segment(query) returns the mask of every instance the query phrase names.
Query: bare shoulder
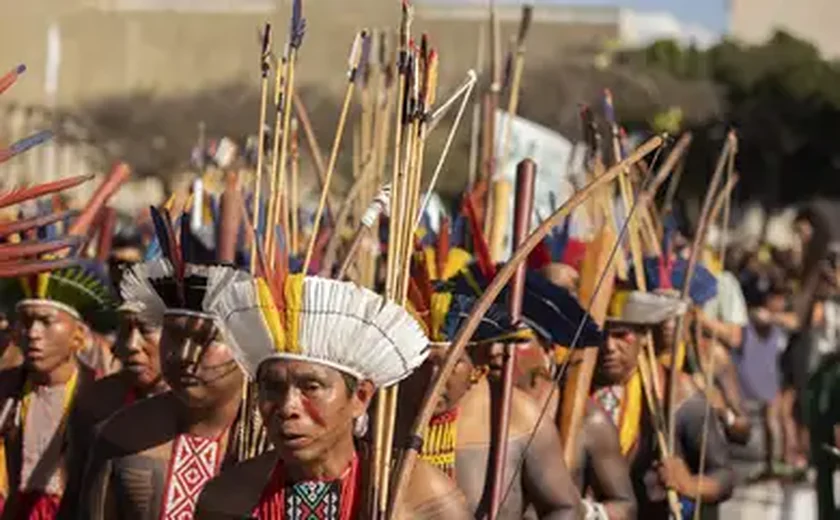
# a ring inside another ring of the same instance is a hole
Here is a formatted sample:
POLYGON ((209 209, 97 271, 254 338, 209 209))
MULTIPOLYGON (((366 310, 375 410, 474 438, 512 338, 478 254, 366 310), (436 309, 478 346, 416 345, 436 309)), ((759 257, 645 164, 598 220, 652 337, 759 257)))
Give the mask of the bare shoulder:
POLYGON ((440 471, 424 461, 418 459, 411 474, 402 515, 404 518, 423 519, 427 518, 454 519, 464 519, 471 518, 463 495, 452 480, 440 471))
POLYGON ((511 419, 510 428, 513 435, 531 434, 542 421, 553 426, 552 412, 546 405, 550 406, 550 402, 538 403, 526 393, 518 388, 514 388, 511 403, 511 419))
POLYGON ((141 400, 116 412, 102 423, 95 442, 95 450, 99 456, 109 457, 126 455, 141 452, 171 440, 176 434, 175 398, 170 391, 156 396, 141 400))

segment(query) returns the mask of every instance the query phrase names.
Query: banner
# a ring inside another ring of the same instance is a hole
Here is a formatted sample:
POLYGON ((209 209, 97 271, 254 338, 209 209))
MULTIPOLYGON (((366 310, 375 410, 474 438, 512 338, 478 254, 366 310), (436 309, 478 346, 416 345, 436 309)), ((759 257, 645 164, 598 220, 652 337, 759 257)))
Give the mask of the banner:
MULTIPOLYGON (((528 157, 537 164, 534 194, 534 214, 532 218, 532 229, 537 226, 574 193, 576 186, 582 186, 586 183, 583 163, 586 153, 585 146, 581 143, 575 144, 562 135, 550 129, 518 116, 514 116, 510 123, 508 137, 507 150, 503 150, 508 118, 506 112, 497 109, 495 120, 496 136, 496 161, 495 178, 507 180, 515 188, 516 170, 517 164, 528 157)), ((586 236, 588 227, 584 215, 579 211, 572 216, 571 233, 575 236, 586 236)), ((509 229, 505 236, 504 248, 506 259, 511 253, 511 231, 513 222, 514 190, 511 190, 511 199, 509 203, 509 229)))

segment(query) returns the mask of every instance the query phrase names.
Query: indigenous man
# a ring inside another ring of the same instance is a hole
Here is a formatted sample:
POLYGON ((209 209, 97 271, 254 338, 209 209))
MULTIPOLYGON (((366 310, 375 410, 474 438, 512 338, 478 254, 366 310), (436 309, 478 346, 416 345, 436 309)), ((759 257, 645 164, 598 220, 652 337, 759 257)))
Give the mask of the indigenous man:
POLYGON ((24 355, 23 365, 3 372, 0 381, 0 394, 3 398, 0 419, 3 428, 6 484, 4 518, 29 518, 48 519, 56 516, 67 479, 70 450, 65 427, 67 418, 74 406, 76 396, 84 392, 93 382, 95 375, 77 356, 91 336, 90 327, 106 330, 113 325, 115 300, 103 273, 95 268, 70 267, 30 277, 3 280, 0 291, 14 316, 14 328, 17 341, 24 355))
MULTIPOLYGON (((635 499, 627 462, 620 449, 618 431, 608 415, 593 400, 586 405, 581 431, 574 440, 575 464, 570 470, 576 485, 584 495, 584 504, 588 513, 587 518, 617 520, 635 518, 635 499)), ((542 408, 546 408, 553 423, 558 425, 557 416, 560 404, 560 389, 555 377, 567 354, 568 349, 554 345, 552 337, 540 335, 528 351, 520 350, 517 354, 517 365, 529 364, 527 357, 542 358, 530 363, 533 376, 519 381, 527 381, 527 385, 519 387, 534 399, 542 408)), ((554 276, 563 272, 550 269, 554 264, 550 264, 541 270, 548 276, 544 281, 534 274, 531 278, 528 312, 541 299, 548 307, 554 301, 569 297, 563 292, 568 289, 561 285, 562 279, 554 276)), ((550 313, 533 312, 537 330, 551 331, 550 321, 556 318, 550 313)))
MULTIPOLYGON (((353 436, 363 433, 367 407, 376 388, 390 385, 404 378, 425 359, 427 339, 408 312, 374 293, 350 283, 296 275, 252 279, 222 286, 218 297, 208 310, 220 316, 229 342, 234 345, 241 363, 258 382, 259 408, 275 450, 224 471, 201 494, 196 519, 239 519, 247 517, 263 520, 300 519, 348 519, 370 518, 369 487, 365 485, 370 474, 369 460, 363 446, 353 436)), ((428 464, 418 461, 403 503, 396 505, 399 519, 469 519, 461 494, 447 478, 428 464)))
POLYGON ((627 293, 620 292, 614 297, 613 314, 607 321, 607 335, 595 379, 595 397, 619 429, 622 451, 629 460, 641 518, 668 519, 667 489, 673 490, 683 497, 683 516, 688 517, 690 505, 699 497, 703 506, 703 518, 716 518, 714 505, 728 497, 732 487, 732 474, 728 458, 727 444, 717 417, 709 415, 707 433, 703 432, 706 415, 706 399, 682 377, 676 386, 676 453, 659 461, 657 429, 662 421, 659 405, 653 413, 646 408, 643 393, 649 390, 651 398, 663 403, 663 388, 668 388, 664 370, 657 365, 653 371, 639 366, 639 355, 647 331, 676 317, 687 309, 683 301, 665 295, 634 291, 627 293), (700 474, 702 443, 706 439, 704 471, 700 474))
MULTIPOLYGON (((484 317, 469 352, 465 352, 446 384, 446 389, 425 432, 422 456, 452 477, 466 496, 469 507, 475 517, 482 517, 487 513, 492 482, 493 429, 498 420, 499 385, 492 385, 473 361, 475 351, 503 341, 521 340, 523 335, 500 308, 494 306, 484 317)), ((549 417, 541 417, 539 407, 521 390, 513 388, 505 474, 513 481, 497 518, 504 519, 522 518, 530 505, 541 518, 577 518, 581 510, 579 494, 565 467, 559 435, 549 417)), ((469 313, 475 300, 465 295, 438 292, 431 295, 426 305, 413 300, 414 307, 429 317, 423 321, 432 338, 429 356, 421 369, 409 379, 401 393, 407 400, 400 405, 402 410, 411 410, 410 396, 420 395, 444 361, 449 343, 456 334, 461 322, 469 313)), ((506 481, 502 490, 509 488, 506 481)))
POLYGON ((79 495, 90 446, 94 440, 98 425, 119 410, 139 400, 162 393, 168 389, 161 372, 159 349, 161 330, 160 324, 150 322, 147 316, 142 313, 142 301, 126 302, 118 308, 120 321, 115 344, 115 353, 122 366, 122 370, 95 382, 79 399, 68 421, 69 434, 74 441, 73 472, 68 481, 67 492, 62 500, 61 511, 71 516, 78 506, 79 495))
MULTIPOLYGON (((231 283, 239 277, 248 277, 244 272, 218 266, 178 265, 178 260, 187 257, 166 252, 167 257, 132 267, 121 284, 124 299, 141 303, 140 316, 150 323, 163 323, 160 351, 162 373, 171 390, 137 402, 115 414, 102 424, 87 467, 78 517, 88 519, 134 518, 150 520, 192 518, 200 490, 221 468, 243 456, 242 446, 246 436, 236 426, 236 419, 248 415, 242 410, 244 375, 237 366, 230 348, 218 332, 214 316, 203 311, 202 303, 207 295, 208 280, 223 271, 223 283, 231 283)), ((144 379, 147 392, 157 386, 153 373, 137 370, 137 380, 144 379)), ((187 244, 182 243, 183 253, 187 253, 187 244)))

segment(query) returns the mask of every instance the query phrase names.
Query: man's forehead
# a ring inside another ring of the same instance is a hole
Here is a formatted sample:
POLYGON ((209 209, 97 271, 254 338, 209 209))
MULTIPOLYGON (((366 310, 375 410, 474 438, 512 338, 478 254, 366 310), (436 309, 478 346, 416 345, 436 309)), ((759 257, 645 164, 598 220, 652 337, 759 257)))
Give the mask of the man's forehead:
POLYGON ((37 303, 24 303, 19 305, 18 312, 28 316, 58 316, 60 311, 55 307, 47 304, 37 303))
POLYGON ((305 361, 294 359, 273 359, 263 362, 258 371, 258 378, 287 379, 305 377, 334 378, 342 377, 342 373, 338 370, 319 363, 305 361))

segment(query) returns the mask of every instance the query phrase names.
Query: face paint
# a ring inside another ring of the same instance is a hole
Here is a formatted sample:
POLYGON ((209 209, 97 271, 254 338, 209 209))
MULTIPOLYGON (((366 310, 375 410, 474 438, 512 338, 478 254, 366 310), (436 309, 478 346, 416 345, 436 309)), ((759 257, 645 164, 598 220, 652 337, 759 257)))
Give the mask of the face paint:
POLYGON ((301 399, 303 408, 312 420, 317 424, 322 427, 326 425, 326 423, 316 407, 308 397, 302 395, 301 399))

